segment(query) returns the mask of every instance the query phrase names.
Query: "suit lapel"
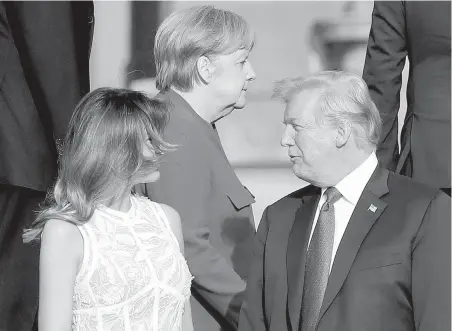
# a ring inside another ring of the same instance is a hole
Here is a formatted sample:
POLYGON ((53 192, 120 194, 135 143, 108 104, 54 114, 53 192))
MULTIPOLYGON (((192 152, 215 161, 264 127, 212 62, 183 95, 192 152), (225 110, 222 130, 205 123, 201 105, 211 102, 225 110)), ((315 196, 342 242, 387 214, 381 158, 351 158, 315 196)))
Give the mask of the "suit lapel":
POLYGON ((357 204, 338 248, 329 278, 319 318, 319 321, 329 307, 341 288, 346 278, 363 241, 375 222, 387 206, 386 202, 379 198, 388 192, 387 182, 389 171, 377 167, 365 188, 357 204))
POLYGON ((304 280, 305 261, 306 255, 307 245, 312 224, 316 209, 320 197, 321 189, 315 188, 314 194, 303 197, 303 203, 297 211, 295 215, 295 220, 289 238, 286 261, 287 265, 287 276, 288 290, 287 307, 293 331, 298 330, 301 308, 301 304, 304 280))

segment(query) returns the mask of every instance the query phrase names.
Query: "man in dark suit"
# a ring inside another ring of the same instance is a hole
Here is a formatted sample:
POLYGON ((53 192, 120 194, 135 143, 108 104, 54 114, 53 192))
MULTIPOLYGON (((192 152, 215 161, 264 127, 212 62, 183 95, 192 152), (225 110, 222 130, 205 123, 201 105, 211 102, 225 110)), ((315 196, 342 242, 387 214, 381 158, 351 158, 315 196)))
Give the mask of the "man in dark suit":
POLYGON ((380 112, 383 123, 381 139, 377 147, 377 155, 382 166, 430 185, 444 189, 450 196, 451 178, 451 21, 451 1, 375 1, 363 77, 369 87, 371 96, 380 112), (401 152, 398 147, 398 117, 403 68, 407 57, 410 63, 407 91, 407 111, 401 137, 401 152))
POLYGON ((73 109, 83 94, 89 92, 89 58, 93 25, 93 2, 20 2, 0 2, 0 275, 0 330, 28 331, 32 329, 38 303, 38 247, 22 244, 22 232, 25 227, 29 227, 35 216, 34 212, 51 186, 56 175, 58 142, 64 137, 73 109))
POLYGON ((374 149, 378 143, 381 123, 378 111, 371 100, 365 83, 357 76, 340 72, 324 72, 304 80, 298 79, 281 81, 277 94, 286 100, 285 120, 286 126, 282 143, 288 150, 296 176, 312 184, 292 193, 266 208, 259 226, 254 251, 254 262, 251 269, 239 324, 239 331, 263 330, 322 331, 340 330, 353 331, 437 331, 450 330, 450 198, 439 190, 379 167, 374 149))

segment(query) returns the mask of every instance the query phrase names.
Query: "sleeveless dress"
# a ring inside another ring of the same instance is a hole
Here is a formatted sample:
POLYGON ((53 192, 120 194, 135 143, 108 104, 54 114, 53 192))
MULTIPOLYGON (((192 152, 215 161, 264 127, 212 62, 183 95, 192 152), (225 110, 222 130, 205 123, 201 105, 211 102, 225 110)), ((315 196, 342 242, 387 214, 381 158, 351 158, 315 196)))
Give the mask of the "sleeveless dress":
POLYGON ((182 329, 182 317, 185 304, 189 300, 192 277, 186 262, 180 251, 178 242, 171 229, 167 218, 161 206, 143 197, 132 196, 131 200, 132 208, 127 212, 121 212, 102 206, 96 209, 90 221, 79 227, 84 241, 84 254, 80 269, 77 275, 74 290, 72 331, 177 331, 182 329))

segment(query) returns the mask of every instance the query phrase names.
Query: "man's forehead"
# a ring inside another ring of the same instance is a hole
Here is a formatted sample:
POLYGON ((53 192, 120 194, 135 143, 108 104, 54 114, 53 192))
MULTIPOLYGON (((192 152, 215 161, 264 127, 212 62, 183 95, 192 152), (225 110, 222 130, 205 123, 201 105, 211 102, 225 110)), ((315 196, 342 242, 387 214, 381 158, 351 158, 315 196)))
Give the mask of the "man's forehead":
POLYGON ((285 117, 290 118, 298 118, 304 116, 309 113, 309 114, 313 114, 317 108, 319 96, 316 92, 303 91, 293 95, 291 97, 286 104, 285 117))

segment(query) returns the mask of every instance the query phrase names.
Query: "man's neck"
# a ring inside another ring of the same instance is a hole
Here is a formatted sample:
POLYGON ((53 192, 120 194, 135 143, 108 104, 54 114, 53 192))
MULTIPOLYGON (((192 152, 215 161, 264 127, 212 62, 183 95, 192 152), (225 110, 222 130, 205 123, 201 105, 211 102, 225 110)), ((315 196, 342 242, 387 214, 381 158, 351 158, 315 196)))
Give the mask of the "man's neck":
POLYGON ((351 153, 340 162, 339 161, 336 173, 338 174, 335 185, 340 182, 340 181, 358 168, 362 164, 367 160, 374 150, 370 148, 364 148, 366 149, 356 150, 351 153))

